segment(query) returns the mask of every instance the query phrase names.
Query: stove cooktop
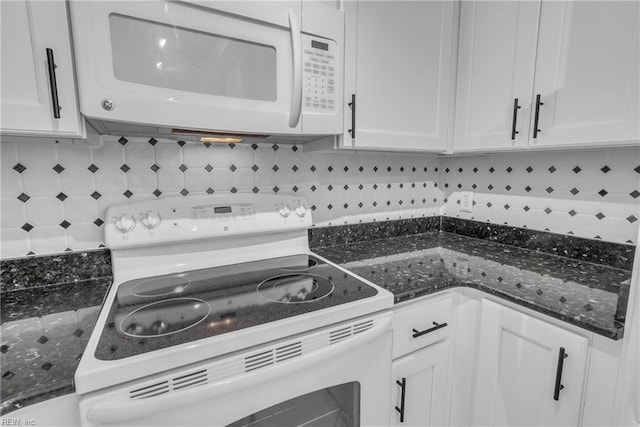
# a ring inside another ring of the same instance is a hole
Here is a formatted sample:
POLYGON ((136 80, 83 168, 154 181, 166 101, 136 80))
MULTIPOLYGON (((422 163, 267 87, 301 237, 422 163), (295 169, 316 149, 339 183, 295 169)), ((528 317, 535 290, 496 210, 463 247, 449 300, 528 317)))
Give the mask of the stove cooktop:
POLYGON ((133 280, 120 284, 105 327, 102 332, 94 356, 101 360, 116 360, 260 325, 375 296, 378 290, 311 255, 304 254, 217 267, 133 280))

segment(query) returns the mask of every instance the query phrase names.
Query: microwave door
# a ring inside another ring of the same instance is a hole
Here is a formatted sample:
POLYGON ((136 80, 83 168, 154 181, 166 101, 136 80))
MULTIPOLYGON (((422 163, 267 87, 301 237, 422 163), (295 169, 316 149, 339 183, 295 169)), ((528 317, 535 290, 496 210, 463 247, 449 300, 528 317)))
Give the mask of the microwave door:
POLYGON ((220 2, 220 8, 211 8, 216 2, 92 2, 71 0, 71 12, 79 82, 81 110, 89 118, 108 121, 132 122, 154 126, 250 133, 301 134, 300 114, 301 58, 299 13, 289 7, 278 12, 265 7, 258 7, 260 2, 220 2), (109 100, 109 108, 105 108, 105 100, 109 100), (266 14, 261 20, 260 10, 266 14))

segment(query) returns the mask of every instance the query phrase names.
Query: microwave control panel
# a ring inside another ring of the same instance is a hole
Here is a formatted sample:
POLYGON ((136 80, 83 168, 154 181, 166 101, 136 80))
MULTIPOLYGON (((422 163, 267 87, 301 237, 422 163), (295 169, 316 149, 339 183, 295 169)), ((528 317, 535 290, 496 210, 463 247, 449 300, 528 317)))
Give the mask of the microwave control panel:
POLYGON ((302 110, 306 112, 332 112, 336 110, 337 77, 338 73, 337 50, 337 45, 334 41, 311 36, 307 35, 303 35, 302 39, 303 47, 303 89, 302 110))

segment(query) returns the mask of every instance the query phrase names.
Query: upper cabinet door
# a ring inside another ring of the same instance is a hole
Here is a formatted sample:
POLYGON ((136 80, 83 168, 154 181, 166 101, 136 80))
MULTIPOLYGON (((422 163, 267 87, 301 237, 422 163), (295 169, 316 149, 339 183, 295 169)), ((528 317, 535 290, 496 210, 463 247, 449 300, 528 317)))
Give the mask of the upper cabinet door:
POLYGON ((540 31, 534 91, 535 95, 540 94, 540 101, 537 139, 531 139, 530 147, 573 145, 600 145, 640 139, 639 111, 639 29, 640 3, 636 1, 543 1, 540 20, 540 31))
POLYGON ((0 6, 1 14, 1 130, 2 134, 17 135, 71 137, 83 136, 83 127, 78 110, 66 4, 63 0, 46 1, 2 1, 0 6))
POLYGON ((445 152, 450 134, 449 130, 452 116, 450 111, 455 58, 454 53, 454 41, 457 28, 456 3, 449 1, 364 1, 344 2, 344 8, 347 16, 346 77, 345 104, 352 102, 352 94, 356 96, 356 110, 353 118, 349 108, 345 107, 345 129, 344 146, 348 148, 390 150, 445 152), (355 128, 355 136, 353 140, 346 130, 355 128))
POLYGON ((523 148, 527 147, 530 121, 531 104, 540 3, 529 1, 464 1, 461 6, 457 88, 456 117, 454 146, 456 152, 508 149, 516 147, 523 148))

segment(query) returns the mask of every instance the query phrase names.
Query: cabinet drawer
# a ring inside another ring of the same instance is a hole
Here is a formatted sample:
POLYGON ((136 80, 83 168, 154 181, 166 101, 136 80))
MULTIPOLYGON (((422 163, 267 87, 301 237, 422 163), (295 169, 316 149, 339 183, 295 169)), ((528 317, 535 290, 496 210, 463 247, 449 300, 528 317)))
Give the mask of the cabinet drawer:
POLYGON ((429 299, 414 302, 398 307, 394 310, 393 345, 393 359, 397 358, 434 343, 450 335, 452 315, 452 294, 446 294, 427 298, 429 299))

